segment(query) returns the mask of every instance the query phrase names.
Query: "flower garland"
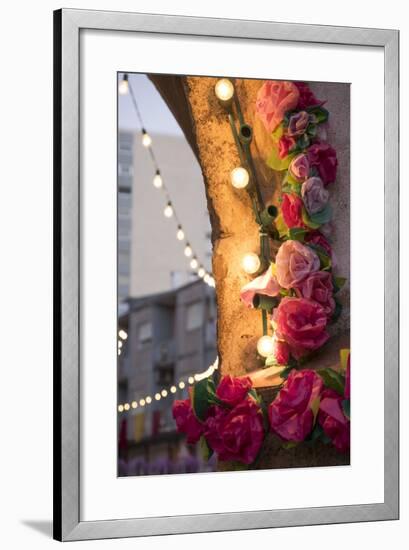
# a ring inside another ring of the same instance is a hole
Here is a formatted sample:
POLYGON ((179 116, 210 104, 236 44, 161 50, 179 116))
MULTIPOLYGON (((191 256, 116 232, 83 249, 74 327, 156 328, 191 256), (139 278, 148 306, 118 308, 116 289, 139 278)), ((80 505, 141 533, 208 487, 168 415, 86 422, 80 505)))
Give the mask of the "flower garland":
MULTIPOLYGON (((258 91, 255 111, 273 140, 272 152, 266 162, 271 169, 284 172, 277 206, 264 207, 253 170, 253 191, 252 198, 261 235, 261 259, 255 278, 243 287, 240 294, 245 307, 262 309, 263 318, 263 334, 257 345, 258 354, 265 358, 265 366, 282 366, 280 376, 283 382, 267 409, 248 377, 223 377, 217 387, 212 377, 194 385, 189 400, 174 402, 173 413, 179 430, 187 434, 188 444, 200 441, 206 455, 217 452, 219 460, 230 460, 249 465, 255 462, 268 431, 275 433, 287 447, 305 440, 331 442, 339 452, 346 452, 349 447, 349 350, 341 350, 341 372, 328 368, 315 371, 301 368, 302 361, 325 344, 329 338, 327 325, 340 317, 341 305, 335 296, 345 283, 345 279, 334 275, 335 258, 329 240, 332 212, 329 202, 329 186, 335 181, 337 168, 336 152, 326 141, 325 125, 330 114, 305 83, 284 81, 266 81, 258 91), (269 256, 267 238, 275 238, 280 244, 274 262, 269 256), (270 319, 273 336, 268 336, 267 315, 270 319)), ((252 169, 252 161, 249 151, 249 140, 243 141, 241 132, 237 137, 232 113, 229 109, 229 120, 242 163, 252 169), (240 142, 244 143, 245 158, 240 142)), ((249 126, 244 123, 237 97, 234 98, 241 129, 249 126)), ((247 185, 236 184, 237 189, 247 185)))

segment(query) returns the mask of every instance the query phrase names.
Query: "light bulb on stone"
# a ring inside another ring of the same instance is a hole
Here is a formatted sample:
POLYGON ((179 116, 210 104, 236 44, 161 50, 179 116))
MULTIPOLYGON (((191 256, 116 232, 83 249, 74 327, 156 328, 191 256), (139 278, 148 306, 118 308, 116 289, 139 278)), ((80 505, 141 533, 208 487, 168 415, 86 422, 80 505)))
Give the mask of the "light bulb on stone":
POLYGON ((254 253, 248 253, 243 257, 242 262, 242 267, 245 272, 249 274, 253 274, 257 272, 259 269, 261 264, 260 259, 258 255, 254 253))
POLYGON ((173 208, 171 203, 169 202, 168 202, 164 209, 163 213, 166 218, 171 218, 173 215, 173 208))
POLYGON ((152 143, 152 139, 145 129, 142 129, 142 143, 144 147, 149 147, 152 143))
POLYGON ((230 176, 231 182, 233 186, 234 187, 238 189, 242 189, 246 187, 248 185, 249 181, 249 174, 247 170, 245 168, 241 167, 236 167, 238 168, 235 168, 231 171, 230 176))
POLYGON ((153 179, 153 183, 154 187, 158 189, 162 187, 163 183, 163 181, 159 170, 157 170, 155 175, 153 179))
POLYGON ((197 269, 198 265, 198 262, 196 258, 194 256, 190 262, 190 267, 193 269, 197 269))
POLYGON ((184 253, 186 257, 190 257, 191 256, 193 252, 191 246, 187 243, 184 250, 184 253))
POLYGON ((215 92, 217 97, 222 101, 229 101, 233 97, 234 93, 234 87, 232 82, 229 79, 223 78, 218 80, 215 86, 215 92))
POLYGON ((260 338, 257 343, 257 350, 260 356, 264 357, 268 357, 274 353, 274 340, 271 336, 265 335, 260 338))
POLYGON ((185 236, 184 232, 181 226, 179 224, 178 229, 176 235, 177 239, 180 241, 184 240, 185 236))
POLYGON ((126 74, 124 74, 123 78, 120 82, 118 86, 118 91, 120 95, 125 95, 128 93, 129 89, 128 75, 126 74))

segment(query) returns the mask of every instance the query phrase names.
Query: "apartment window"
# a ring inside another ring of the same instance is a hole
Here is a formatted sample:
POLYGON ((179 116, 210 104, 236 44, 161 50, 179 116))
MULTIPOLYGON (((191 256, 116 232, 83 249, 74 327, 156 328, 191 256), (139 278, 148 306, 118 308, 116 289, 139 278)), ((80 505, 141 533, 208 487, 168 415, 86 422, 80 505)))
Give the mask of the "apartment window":
POLYGON ((198 329, 203 326, 203 321, 204 313, 203 302, 193 302, 187 306, 186 311, 186 330, 190 331, 198 329))
POLYGON ((149 322, 145 322, 139 326, 138 339, 140 344, 145 344, 151 341, 152 339, 152 324, 149 322))

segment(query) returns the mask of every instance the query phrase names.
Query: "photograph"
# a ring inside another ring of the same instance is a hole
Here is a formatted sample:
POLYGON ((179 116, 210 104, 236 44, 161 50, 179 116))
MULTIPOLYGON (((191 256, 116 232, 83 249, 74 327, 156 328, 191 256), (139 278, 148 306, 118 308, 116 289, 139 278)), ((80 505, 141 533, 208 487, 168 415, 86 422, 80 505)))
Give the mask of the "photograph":
POLYGON ((272 71, 271 79, 238 78, 230 75, 203 76, 117 72, 117 477, 338 466, 350 466, 351 384, 350 308, 350 83, 276 80, 272 71))

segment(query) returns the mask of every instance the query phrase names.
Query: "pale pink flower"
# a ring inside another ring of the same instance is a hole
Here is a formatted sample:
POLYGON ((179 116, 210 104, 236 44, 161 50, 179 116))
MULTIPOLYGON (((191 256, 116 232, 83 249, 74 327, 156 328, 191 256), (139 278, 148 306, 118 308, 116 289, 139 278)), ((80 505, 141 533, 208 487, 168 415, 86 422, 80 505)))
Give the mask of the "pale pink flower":
POLYGON ((253 307, 253 299, 256 294, 260 294, 273 297, 277 296, 279 294, 280 288, 276 278, 273 276, 271 266, 265 273, 257 277, 243 287, 240 293, 240 298, 247 307, 253 307))
POLYGON ((295 240, 287 240, 279 248, 276 258, 276 274, 277 280, 280 286, 287 289, 295 287, 309 275, 314 272, 319 270, 320 266, 320 261, 316 253, 310 248, 295 240))
POLYGON ((265 82, 259 90, 257 95, 256 106, 257 113, 268 132, 273 132, 283 119, 286 112, 294 109, 297 105, 300 94, 296 85, 289 81, 269 81, 265 82))

